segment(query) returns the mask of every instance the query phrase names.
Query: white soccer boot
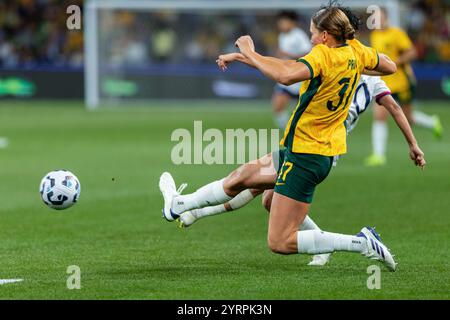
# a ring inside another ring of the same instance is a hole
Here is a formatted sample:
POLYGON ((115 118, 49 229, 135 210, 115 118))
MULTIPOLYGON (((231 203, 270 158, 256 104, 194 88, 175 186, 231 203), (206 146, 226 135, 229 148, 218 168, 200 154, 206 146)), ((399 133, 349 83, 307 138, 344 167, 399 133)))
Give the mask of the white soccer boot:
POLYGON ((166 219, 166 220, 170 222, 178 219, 179 215, 175 213, 171 210, 173 198, 180 195, 183 190, 187 187, 186 183, 181 184, 177 191, 176 187, 175 182, 173 178, 169 172, 165 172, 161 175, 159 183, 159 187, 164 199, 164 206, 162 210, 162 217, 166 219))
POLYGON ((187 211, 181 214, 178 220, 180 229, 181 228, 186 228, 190 226, 200 219, 196 214, 197 210, 198 209, 192 209, 194 210, 187 211))
POLYGON ((366 251, 361 254, 365 255, 368 258, 374 260, 380 261, 384 263, 390 271, 395 271, 397 264, 394 260, 394 256, 391 254, 389 249, 382 243, 379 235, 375 232, 374 228, 364 227, 361 231, 357 236, 359 237, 363 237, 366 239, 367 247, 366 251))
POLYGON ((331 257, 331 253, 327 253, 325 254, 318 254, 314 255, 312 259, 308 264, 310 266, 323 266, 327 264, 330 261, 331 257))

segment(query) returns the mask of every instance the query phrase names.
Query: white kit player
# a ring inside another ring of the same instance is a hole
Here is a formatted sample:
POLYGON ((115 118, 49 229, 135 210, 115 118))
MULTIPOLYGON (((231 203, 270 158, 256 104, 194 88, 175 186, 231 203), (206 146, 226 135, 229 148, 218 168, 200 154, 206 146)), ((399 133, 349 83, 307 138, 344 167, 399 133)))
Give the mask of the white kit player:
MULTIPOLYGON (((172 176, 168 172, 163 173, 160 179, 160 188, 164 198, 165 206, 163 210, 163 217, 169 221, 178 220, 181 227, 188 227, 201 218, 239 209, 247 204, 260 194, 264 193, 262 201, 265 208, 270 211, 273 189, 277 178, 278 164, 281 162, 277 153, 266 155, 259 159, 245 164, 235 170, 227 177, 208 184, 191 194, 179 195, 186 185, 184 183, 177 192, 172 176)), ((380 77, 362 75, 356 89, 346 121, 347 132, 349 133, 355 128, 361 114, 365 112, 373 100, 387 109, 404 135, 408 143, 411 160, 415 159, 417 154, 423 154, 419 147, 409 124, 401 108, 392 97, 389 89, 380 77)), ((324 265, 329 261, 331 254, 320 254, 313 257, 309 265, 324 265)), ((299 229, 304 230, 321 230, 308 215, 299 229)), ((279 151, 280 155, 283 156, 283 151, 279 151)))
MULTIPOLYGON (((298 17, 296 13, 291 11, 283 11, 277 15, 277 26, 279 31, 277 56, 282 59, 291 60, 295 60, 307 54, 312 48, 310 40, 308 36, 298 25, 298 17)), ((290 116, 290 113, 287 109, 291 100, 293 99, 298 100, 300 88, 300 82, 289 86, 287 86, 280 84, 276 84, 272 98, 272 103, 276 125, 281 129, 285 128, 290 116)))

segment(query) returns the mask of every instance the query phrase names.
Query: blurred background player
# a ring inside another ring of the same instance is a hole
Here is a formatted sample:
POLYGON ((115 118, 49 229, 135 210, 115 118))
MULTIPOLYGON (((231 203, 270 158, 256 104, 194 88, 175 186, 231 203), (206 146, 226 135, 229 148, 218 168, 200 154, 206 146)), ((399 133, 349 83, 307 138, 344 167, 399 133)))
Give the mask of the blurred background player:
MULTIPOLYGON (((441 138, 443 129, 438 115, 430 116, 417 110, 413 110, 413 104, 416 81, 414 73, 410 63, 417 58, 417 52, 412 42, 405 31, 399 28, 390 26, 386 10, 382 8, 381 13, 381 29, 373 31, 370 36, 371 46, 377 50, 386 54, 397 64, 398 70, 395 74, 383 77, 382 78, 391 90, 393 96, 401 106, 410 123, 433 131, 435 137, 441 138)), ((388 124, 387 126, 388 113, 386 109, 376 104, 374 107, 374 120, 372 128, 372 155, 366 159, 366 166, 377 166, 386 164, 386 149, 388 138, 388 124)))
MULTIPOLYGON (((277 26, 279 31, 277 56, 282 59, 289 60, 296 60, 309 52, 312 47, 308 36, 298 25, 298 15, 292 11, 281 11, 277 17, 277 26)), ((281 129, 285 128, 291 114, 287 109, 291 100, 294 99, 298 101, 300 88, 300 82, 289 86, 287 86, 277 83, 272 98, 272 103, 276 125, 281 129)))
POLYGON ((0 137, 0 149, 4 149, 8 147, 9 143, 9 140, 5 137, 0 137))

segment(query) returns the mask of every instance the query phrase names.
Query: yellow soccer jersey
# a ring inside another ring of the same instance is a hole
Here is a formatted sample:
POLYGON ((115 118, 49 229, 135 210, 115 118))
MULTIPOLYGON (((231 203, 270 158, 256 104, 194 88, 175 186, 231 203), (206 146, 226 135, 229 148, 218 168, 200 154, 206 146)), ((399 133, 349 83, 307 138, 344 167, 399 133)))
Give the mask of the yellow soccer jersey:
MULTIPOLYGON (((411 48, 413 45, 407 34, 401 29, 395 27, 391 27, 384 30, 376 30, 371 33, 371 46, 378 51, 387 55, 395 62, 396 62, 403 52, 411 48)), ((411 85, 415 82, 415 78, 411 66, 408 64, 403 66, 398 66, 398 71, 392 75, 382 77, 382 78, 393 93, 399 93, 410 90, 411 85)))
POLYGON ((379 62, 378 54, 374 49, 363 46, 359 41, 355 40, 336 48, 331 48, 325 45, 316 45, 309 54, 297 61, 306 63, 311 72, 311 79, 303 82, 300 91, 300 100, 288 123, 281 143, 292 152, 333 156, 346 153, 346 131, 344 123, 348 113, 348 109, 356 86, 364 69, 375 69, 379 62))

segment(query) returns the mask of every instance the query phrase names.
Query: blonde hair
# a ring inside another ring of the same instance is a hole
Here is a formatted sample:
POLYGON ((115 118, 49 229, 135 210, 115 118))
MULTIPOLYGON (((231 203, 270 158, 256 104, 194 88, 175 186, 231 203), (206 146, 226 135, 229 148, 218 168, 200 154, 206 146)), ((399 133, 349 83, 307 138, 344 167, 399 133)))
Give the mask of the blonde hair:
POLYGON ((316 28, 320 31, 327 31, 331 35, 338 41, 343 43, 347 40, 351 40, 355 38, 355 30, 346 14, 340 9, 336 7, 330 6, 320 10, 313 15, 312 21, 316 28))

